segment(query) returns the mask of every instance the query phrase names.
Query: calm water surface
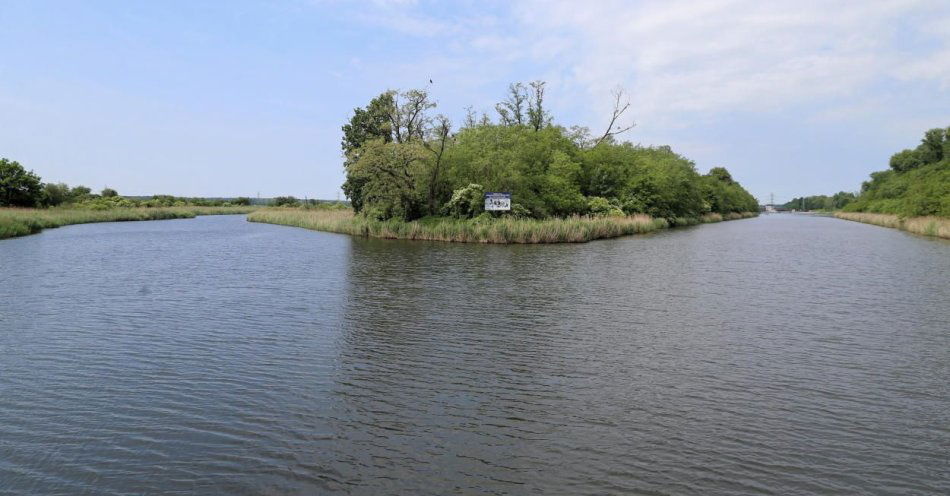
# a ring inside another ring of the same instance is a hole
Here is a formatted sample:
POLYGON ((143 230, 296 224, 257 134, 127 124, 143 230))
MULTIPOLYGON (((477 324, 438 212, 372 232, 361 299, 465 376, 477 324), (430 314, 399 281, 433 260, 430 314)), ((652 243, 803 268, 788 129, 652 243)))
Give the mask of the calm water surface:
POLYGON ((240 216, 72 226, 0 244, 0 494, 619 494, 950 494, 950 243, 835 219, 782 214, 580 245, 492 246, 370 240, 246 222, 240 216))

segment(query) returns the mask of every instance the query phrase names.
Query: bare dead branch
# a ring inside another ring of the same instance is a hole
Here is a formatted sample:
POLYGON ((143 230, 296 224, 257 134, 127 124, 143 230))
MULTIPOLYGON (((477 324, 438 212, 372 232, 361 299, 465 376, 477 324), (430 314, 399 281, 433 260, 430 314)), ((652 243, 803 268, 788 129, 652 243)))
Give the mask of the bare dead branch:
POLYGON ((628 131, 637 125, 633 121, 629 125, 615 128, 616 123, 631 106, 629 100, 624 101, 625 90, 621 87, 617 87, 613 92, 614 100, 614 106, 610 121, 604 134, 596 141, 595 146, 612 137, 628 131))

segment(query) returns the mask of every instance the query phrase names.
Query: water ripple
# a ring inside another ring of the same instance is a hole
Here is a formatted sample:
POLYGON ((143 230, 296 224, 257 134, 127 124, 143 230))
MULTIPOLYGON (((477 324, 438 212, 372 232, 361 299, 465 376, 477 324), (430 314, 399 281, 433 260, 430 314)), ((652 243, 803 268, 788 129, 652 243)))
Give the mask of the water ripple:
POLYGON ((573 246, 486 246, 368 240, 244 222, 240 217, 73 226, 0 243, 0 477, 0 494, 647 494, 950 494, 947 452, 950 445, 950 244, 856 223, 787 214, 573 246))

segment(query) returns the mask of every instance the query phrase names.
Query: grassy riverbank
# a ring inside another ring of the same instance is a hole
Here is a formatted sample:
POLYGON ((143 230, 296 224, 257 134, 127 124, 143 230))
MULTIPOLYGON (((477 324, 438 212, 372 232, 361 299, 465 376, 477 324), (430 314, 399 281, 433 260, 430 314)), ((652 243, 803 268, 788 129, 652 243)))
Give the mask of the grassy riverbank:
POLYGON ((932 236, 950 239, 950 218, 930 216, 904 218, 897 215, 886 214, 851 212, 836 212, 835 217, 846 220, 854 221, 903 230, 920 235, 932 236))
POLYGON ((248 206, 214 207, 186 206, 182 207, 146 208, 116 208, 104 210, 97 210, 85 208, 50 208, 46 209, 0 208, 0 239, 39 233, 43 229, 75 224, 105 222, 159 220, 182 218, 192 218, 198 215, 216 215, 249 213, 257 208, 248 206))
MULTIPOLYGON (((671 226, 666 220, 640 215, 621 217, 587 217, 555 218, 543 220, 503 218, 482 221, 445 218, 428 218, 413 222, 371 220, 355 215, 350 210, 310 210, 269 208, 257 211, 248 216, 248 221, 299 227, 306 229, 380 238, 482 243, 574 243, 655 231, 671 226)), ((721 221, 754 216, 756 214, 737 214, 724 217, 717 213, 701 220, 697 219, 692 223, 721 221)), ((687 219, 682 219, 683 224, 688 224, 687 219)))

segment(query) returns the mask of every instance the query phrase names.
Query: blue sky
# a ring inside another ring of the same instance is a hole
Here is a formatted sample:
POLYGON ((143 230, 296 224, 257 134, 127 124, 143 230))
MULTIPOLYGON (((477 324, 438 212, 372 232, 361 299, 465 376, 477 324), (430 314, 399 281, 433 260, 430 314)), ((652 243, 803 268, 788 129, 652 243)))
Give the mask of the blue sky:
POLYGON ((440 111, 459 122, 467 105, 489 113, 511 81, 547 80, 550 107, 557 123, 603 129, 610 111, 610 91, 620 85, 629 93, 636 127, 624 137, 637 143, 669 146, 695 161, 700 172, 722 165, 761 200, 857 189, 870 172, 886 168, 891 153, 916 144, 926 128, 950 126, 950 4, 944 0, 838 2, 723 0, 642 2, 557 0, 538 2, 384 0, 89 2, 0 1, 0 155, 19 161, 49 181, 114 188, 124 195, 167 194, 194 196, 276 196, 336 198, 343 179, 339 147, 341 126, 353 109, 387 88, 429 87, 440 111))

